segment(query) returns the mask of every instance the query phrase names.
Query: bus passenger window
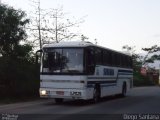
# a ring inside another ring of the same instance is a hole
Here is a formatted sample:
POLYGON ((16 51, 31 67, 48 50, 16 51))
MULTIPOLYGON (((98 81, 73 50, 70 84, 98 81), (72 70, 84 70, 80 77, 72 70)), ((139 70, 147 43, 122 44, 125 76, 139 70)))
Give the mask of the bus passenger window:
POLYGON ((87 62, 87 73, 91 75, 92 74, 94 74, 95 68, 95 60, 94 49, 93 48, 89 48, 87 51, 86 57, 87 59, 86 64, 87 62))

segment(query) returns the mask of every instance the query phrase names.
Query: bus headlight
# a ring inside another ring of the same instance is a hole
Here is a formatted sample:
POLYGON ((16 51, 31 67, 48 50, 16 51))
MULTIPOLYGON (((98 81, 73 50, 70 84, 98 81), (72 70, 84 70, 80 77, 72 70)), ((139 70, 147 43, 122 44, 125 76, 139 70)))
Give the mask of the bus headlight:
POLYGON ((41 90, 40 93, 42 95, 47 95, 47 91, 45 90, 41 90))

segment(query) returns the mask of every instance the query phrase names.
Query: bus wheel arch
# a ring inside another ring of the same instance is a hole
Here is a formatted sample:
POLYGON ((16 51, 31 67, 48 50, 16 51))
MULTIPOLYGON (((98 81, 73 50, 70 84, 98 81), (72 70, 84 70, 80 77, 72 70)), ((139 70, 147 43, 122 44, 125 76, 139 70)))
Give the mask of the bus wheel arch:
POLYGON ((122 87, 122 91, 121 96, 124 97, 126 96, 127 90, 127 85, 126 81, 124 81, 122 87))
POLYGON ((93 102, 96 103, 100 100, 101 94, 101 89, 100 84, 95 84, 94 90, 93 93, 93 102))

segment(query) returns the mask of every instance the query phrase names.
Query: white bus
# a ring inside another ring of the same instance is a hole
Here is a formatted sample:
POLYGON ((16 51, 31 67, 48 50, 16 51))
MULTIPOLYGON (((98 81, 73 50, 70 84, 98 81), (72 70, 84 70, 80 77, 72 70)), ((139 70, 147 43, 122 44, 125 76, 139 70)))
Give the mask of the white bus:
POLYGON ((44 45, 41 51, 42 53, 41 63, 40 76, 40 97, 45 98, 54 98, 57 103, 62 102, 64 98, 75 99, 81 99, 86 100, 91 99, 96 102, 102 97, 116 94, 120 94, 124 97, 128 91, 132 88, 133 74, 132 65, 132 61, 131 56, 106 48, 93 44, 89 42, 61 42, 59 43, 44 45))

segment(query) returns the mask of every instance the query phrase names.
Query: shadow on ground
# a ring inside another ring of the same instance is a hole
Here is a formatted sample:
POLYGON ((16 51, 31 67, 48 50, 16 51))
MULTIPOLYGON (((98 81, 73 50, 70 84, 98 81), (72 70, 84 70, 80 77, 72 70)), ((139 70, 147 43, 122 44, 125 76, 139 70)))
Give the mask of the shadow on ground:
POLYGON ((60 103, 58 103, 58 104, 54 102, 54 98, 53 101, 53 102, 44 103, 47 105, 56 105, 71 106, 87 106, 95 104, 99 104, 104 102, 120 99, 124 99, 124 97, 116 96, 106 96, 108 97, 104 97, 100 99, 98 103, 95 103, 91 100, 64 100, 64 102, 60 103))

